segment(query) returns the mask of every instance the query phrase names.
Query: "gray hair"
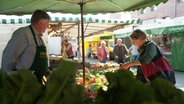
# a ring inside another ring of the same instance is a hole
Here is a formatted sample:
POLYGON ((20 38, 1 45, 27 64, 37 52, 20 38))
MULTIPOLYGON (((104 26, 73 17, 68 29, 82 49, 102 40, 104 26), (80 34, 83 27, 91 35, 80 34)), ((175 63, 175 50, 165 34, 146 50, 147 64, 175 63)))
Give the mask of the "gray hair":
POLYGON ((117 41, 121 41, 122 43, 122 39, 118 38, 117 41))

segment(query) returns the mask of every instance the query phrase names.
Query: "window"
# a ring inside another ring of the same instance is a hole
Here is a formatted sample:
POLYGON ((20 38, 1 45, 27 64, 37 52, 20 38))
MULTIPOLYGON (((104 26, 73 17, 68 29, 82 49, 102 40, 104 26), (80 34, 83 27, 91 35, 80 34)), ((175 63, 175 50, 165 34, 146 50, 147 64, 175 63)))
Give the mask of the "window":
POLYGON ((143 9, 140 9, 139 13, 140 11, 140 14, 143 14, 143 9))
POLYGON ((170 19, 170 17, 168 16, 164 17, 161 18, 163 19, 170 19))
POLYGON ((153 11, 157 10, 157 6, 153 5, 151 8, 151 11, 153 11))
POLYGON ((114 41, 110 40, 112 41, 109 41, 110 48, 111 46, 113 48, 115 46, 114 41))
POLYGON ((146 9, 140 9, 140 14, 145 14, 146 13, 146 9))

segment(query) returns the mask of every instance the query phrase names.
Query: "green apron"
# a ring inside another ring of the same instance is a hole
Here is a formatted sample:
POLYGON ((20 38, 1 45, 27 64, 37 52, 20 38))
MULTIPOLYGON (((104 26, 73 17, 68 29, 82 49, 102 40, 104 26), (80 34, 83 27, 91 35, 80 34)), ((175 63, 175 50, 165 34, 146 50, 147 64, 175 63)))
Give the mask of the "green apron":
POLYGON ((46 46, 44 45, 42 40, 40 38, 40 40, 42 44, 42 45, 39 46, 36 39, 35 34, 32 27, 31 26, 30 24, 30 28, 32 32, 34 39, 34 40, 36 44, 36 52, 35 57, 33 63, 30 68, 30 70, 33 70, 35 75, 36 75, 37 79, 38 77, 39 82, 41 82, 42 78, 45 74, 47 70, 48 66, 48 62, 47 53, 46 46))

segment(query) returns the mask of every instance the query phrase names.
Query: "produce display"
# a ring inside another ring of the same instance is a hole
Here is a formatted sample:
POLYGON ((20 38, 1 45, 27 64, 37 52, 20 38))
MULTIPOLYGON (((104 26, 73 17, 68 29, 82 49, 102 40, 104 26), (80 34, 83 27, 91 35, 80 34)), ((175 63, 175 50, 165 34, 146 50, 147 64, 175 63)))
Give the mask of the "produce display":
MULTIPOLYGON (((85 91, 86 96, 91 98, 95 98, 99 89, 102 88, 103 90, 107 90, 107 87, 108 83, 106 78, 105 77, 105 73, 108 72, 113 72, 120 68, 119 64, 113 63, 98 63, 90 65, 90 69, 86 68, 85 73, 86 77, 85 86, 86 90, 85 91)), ((81 85, 83 85, 83 74, 82 70, 78 70, 77 74, 76 75, 76 82, 81 85)))
MULTIPOLYGON (((76 58, 72 59, 63 59, 62 56, 56 56, 52 55, 52 57, 50 56, 49 60, 50 58, 50 65, 49 69, 51 70, 55 68, 58 68, 60 64, 61 63, 66 61, 73 62, 77 63, 77 65, 78 63, 77 68, 80 69, 83 67, 82 62, 82 60, 74 59, 76 58)), ((85 63, 85 67, 89 68, 90 67, 90 63, 86 61, 85 63)))
POLYGON ((106 62, 108 63, 103 63, 97 62, 99 63, 93 64, 90 66, 90 69, 99 70, 110 69, 108 68, 119 69, 120 67, 120 65, 116 63, 106 62))
POLYGON ((183 104, 184 100, 184 93, 182 90, 178 89, 172 84, 170 82, 163 79, 156 79, 150 83, 145 84, 135 79, 135 77, 133 73, 127 70, 117 70, 117 68, 111 68, 102 70, 86 69, 85 74, 86 72, 86 84, 84 87, 81 80, 82 71, 78 69, 78 63, 74 61, 63 61, 58 68, 54 68, 49 78, 47 78, 47 82, 44 87, 38 82, 35 75, 31 73, 32 72, 28 70, 24 70, 14 71, 9 73, 5 73, 0 70, 0 104, 183 104))
MULTIPOLYGON (((102 70, 92 70, 86 69, 85 73, 86 77, 85 86, 84 86, 86 90, 85 91, 85 95, 86 97, 95 98, 97 94, 97 92, 101 87, 103 90, 107 90, 107 87, 108 83, 106 78, 105 77, 105 73, 108 72, 113 72, 116 70, 114 69, 110 68, 112 69, 102 70)), ((83 74, 82 70, 78 70, 78 71, 76 75, 76 80, 77 84, 82 85, 83 85, 83 74)))

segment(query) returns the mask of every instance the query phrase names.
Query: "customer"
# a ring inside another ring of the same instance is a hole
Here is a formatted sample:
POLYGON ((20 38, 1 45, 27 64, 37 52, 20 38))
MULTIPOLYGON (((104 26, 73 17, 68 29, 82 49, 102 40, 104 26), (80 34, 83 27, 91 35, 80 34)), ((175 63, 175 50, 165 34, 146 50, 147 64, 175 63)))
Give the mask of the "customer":
POLYGON ((66 51, 67 56, 69 59, 73 59, 74 58, 74 54, 73 49, 71 43, 68 42, 68 38, 64 38, 63 43, 62 41, 62 45, 63 51, 66 51))
POLYGON ((121 67, 123 69, 130 69, 128 68, 135 65, 139 66, 137 71, 137 75, 136 78, 146 83, 147 81, 151 81, 156 78, 159 77, 166 79, 170 81, 175 84, 175 78, 174 74, 173 69, 166 59, 163 57, 162 56, 157 46, 154 42, 150 41, 147 40, 147 35, 142 31, 138 29, 137 28, 130 36, 130 37, 133 43, 134 44, 138 47, 140 51, 140 55, 138 59, 139 60, 137 60, 123 64, 121 67))
POLYGON ((88 58, 91 58, 92 51, 91 46, 91 44, 89 44, 88 49, 88 58))
POLYGON ((138 51, 138 47, 136 45, 132 44, 132 45, 129 49, 129 53, 130 51, 132 58, 133 56, 133 60, 137 60, 138 58, 139 52, 138 51))
POLYGON ((48 67, 48 63, 47 52, 46 47, 42 38, 42 36, 45 31, 49 26, 49 22, 50 18, 48 14, 44 11, 40 10, 35 10, 31 18, 31 25, 17 29, 13 34, 6 47, 3 52, 2 61, 2 65, 1 67, 3 71, 7 72, 15 70, 26 69, 28 69, 34 72, 40 82, 41 82, 42 77, 48 72, 49 73, 48 67))
POLYGON ((109 52, 107 47, 106 46, 106 42, 105 41, 101 41, 101 47, 98 47, 97 51, 97 55, 98 59, 101 63, 106 63, 107 61, 108 59, 109 61, 109 52))
POLYGON ((126 59, 126 55, 128 54, 128 50, 126 46, 123 44, 122 43, 122 39, 117 39, 117 45, 114 47, 113 52, 115 57, 115 61, 117 61, 119 63, 124 63, 126 59))

